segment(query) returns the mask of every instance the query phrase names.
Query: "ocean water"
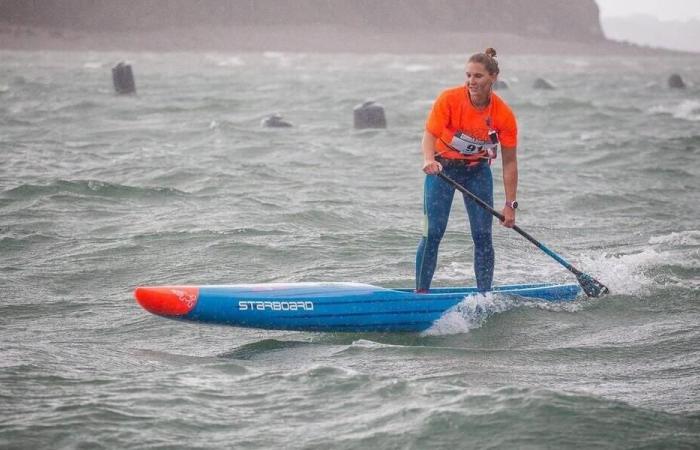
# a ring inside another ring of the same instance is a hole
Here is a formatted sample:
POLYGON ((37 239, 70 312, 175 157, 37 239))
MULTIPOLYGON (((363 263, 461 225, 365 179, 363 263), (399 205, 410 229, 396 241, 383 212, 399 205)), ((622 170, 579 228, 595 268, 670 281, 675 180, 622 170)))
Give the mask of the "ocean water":
MULTIPOLYGON (((467 301, 423 334, 332 334, 254 330, 181 323, 151 315, 137 305, 131 294, 137 285, 320 281, 356 281, 396 287, 413 286, 415 249, 421 234, 422 173, 419 145, 425 116, 439 90, 462 83, 464 55, 324 55, 272 53, 215 54, 30 53, 2 51, 0 59, 0 448, 237 448, 245 449, 610 448, 700 448, 700 57, 674 56, 649 58, 502 56, 502 76, 512 88, 500 92, 515 110, 520 124, 518 225, 611 288, 611 295, 560 306, 492 295, 467 301), (387 130, 352 130, 352 108, 370 97, 385 106, 387 130), (111 67, 123 59, 133 64, 138 94, 116 97, 111 86, 111 67), (291 129, 262 129, 260 120, 276 111, 295 124, 291 129), (678 71, 690 86, 683 92, 666 88, 666 78, 678 71), (530 89, 536 77, 545 77, 558 87, 551 92, 530 89)), ((495 226, 496 282, 572 282, 572 275, 513 231, 495 226)), ((457 201, 441 251, 435 286, 474 285, 470 240, 462 207, 457 201)), ((499 161, 494 166, 497 205, 503 199, 499 161)))

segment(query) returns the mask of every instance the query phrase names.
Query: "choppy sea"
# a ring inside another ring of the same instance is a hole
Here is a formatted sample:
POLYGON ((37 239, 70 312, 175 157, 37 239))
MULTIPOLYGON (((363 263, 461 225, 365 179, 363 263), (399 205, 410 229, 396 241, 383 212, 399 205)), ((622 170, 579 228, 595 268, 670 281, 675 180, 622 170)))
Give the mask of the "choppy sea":
MULTIPOLYGON (((434 98, 442 89, 463 83, 464 55, 324 55, 276 53, 198 54, 0 52, 0 448, 446 449, 460 448, 700 448, 700 56, 665 56, 651 58, 502 55, 502 77, 511 87, 500 92, 516 113, 520 124, 518 225, 612 289, 610 295, 559 306, 491 295, 474 301, 421 334, 333 334, 255 330, 175 322, 146 313, 132 298, 133 287, 146 284, 200 284, 317 281, 355 281, 393 287, 413 287, 415 250, 421 234, 422 182, 420 142, 424 121, 434 98), (384 105, 388 129, 354 131, 352 108, 370 98, 384 105), (138 94, 118 97, 112 89, 111 69, 119 60, 132 63, 138 94), (278 112, 295 125, 285 129, 261 129, 261 119, 278 112), (690 85, 684 90, 669 90, 665 80, 675 71, 690 85), (550 91, 531 89, 536 77, 545 77, 557 87, 550 91)), ((570 273, 511 230, 495 226, 496 283, 574 282, 570 273)), ((456 201, 440 257, 435 286, 474 285, 470 239, 462 206, 456 201)), ((494 166, 497 203, 503 199, 499 161, 494 166)))

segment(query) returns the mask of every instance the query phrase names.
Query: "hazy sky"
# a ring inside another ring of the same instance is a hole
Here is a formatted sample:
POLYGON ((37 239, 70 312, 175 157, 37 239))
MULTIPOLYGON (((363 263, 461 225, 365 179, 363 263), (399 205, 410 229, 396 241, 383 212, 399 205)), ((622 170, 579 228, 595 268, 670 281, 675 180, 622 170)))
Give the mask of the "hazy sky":
POLYGON ((627 16, 635 14, 647 14, 652 15, 661 20, 686 20, 692 18, 700 19, 700 0, 596 0, 600 8, 602 17, 619 16, 627 16))

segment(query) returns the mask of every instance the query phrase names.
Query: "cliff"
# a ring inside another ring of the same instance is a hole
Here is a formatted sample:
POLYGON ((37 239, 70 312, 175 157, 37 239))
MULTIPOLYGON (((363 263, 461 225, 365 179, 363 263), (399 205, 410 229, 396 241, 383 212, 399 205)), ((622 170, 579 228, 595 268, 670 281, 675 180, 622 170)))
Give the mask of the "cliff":
POLYGON ((494 46, 504 51, 581 52, 595 53, 600 46, 620 50, 620 44, 612 44, 605 39, 600 23, 598 6, 593 0, 231 0, 0 0, 0 47, 21 49, 132 50, 233 50, 419 52, 464 52, 494 46))
POLYGON ((337 25, 369 30, 394 31, 422 30, 507 32, 519 35, 576 41, 587 41, 603 39, 598 8, 593 0, 313 0, 59 0, 0 0, 0 16, 11 23, 81 30, 144 30, 204 25, 224 26, 247 25, 273 26, 278 25, 337 25))

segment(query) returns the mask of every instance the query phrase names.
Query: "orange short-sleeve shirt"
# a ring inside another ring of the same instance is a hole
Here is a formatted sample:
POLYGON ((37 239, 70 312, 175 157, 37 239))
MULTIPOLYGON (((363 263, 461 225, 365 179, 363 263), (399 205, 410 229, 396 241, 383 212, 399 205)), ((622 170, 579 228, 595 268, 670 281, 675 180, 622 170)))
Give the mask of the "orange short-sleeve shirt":
POLYGON ((464 159, 463 155, 447 146, 441 138, 448 133, 462 132, 480 141, 488 141, 489 130, 495 130, 498 134, 500 143, 503 148, 515 148, 517 144, 517 122, 514 114, 508 105, 496 94, 492 92, 489 106, 482 110, 478 110, 471 104, 465 86, 463 85, 458 87, 448 89, 442 92, 435 102, 426 123, 426 130, 437 138, 436 147, 438 154, 447 158, 464 159))

